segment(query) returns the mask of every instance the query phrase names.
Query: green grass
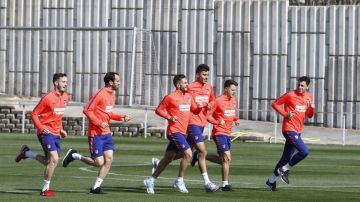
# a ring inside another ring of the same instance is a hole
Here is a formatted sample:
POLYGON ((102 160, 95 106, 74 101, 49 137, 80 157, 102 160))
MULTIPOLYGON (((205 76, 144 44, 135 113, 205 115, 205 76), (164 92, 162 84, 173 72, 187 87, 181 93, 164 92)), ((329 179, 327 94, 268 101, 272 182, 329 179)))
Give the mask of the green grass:
MULTIPOLYGON (((42 152, 39 144, 35 135, 1 134, 0 149, 1 160, 0 169, 0 201, 136 201, 250 201, 360 201, 360 161, 359 148, 355 146, 329 146, 309 145, 310 155, 290 172, 290 185, 285 184, 279 179, 277 192, 271 192, 266 189, 264 183, 270 174, 282 151, 283 144, 244 143, 236 142, 232 144, 232 162, 230 174, 230 183, 237 191, 230 193, 226 193, 219 191, 215 193, 205 193, 203 189, 202 178, 197 168, 189 167, 186 173, 185 181, 190 194, 181 194, 171 187, 177 174, 179 161, 173 162, 162 174, 156 182, 155 195, 147 195, 143 183, 144 178, 150 174, 151 170, 150 159, 154 156, 161 156, 168 141, 160 139, 122 138, 114 138, 117 147, 111 172, 105 180, 102 186, 107 195, 88 195, 89 188, 95 180, 98 168, 89 167, 77 161, 71 164, 66 169, 59 166, 51 183, 51 187, 57 192, 55 197, 46 199, 38 195, 43 181, 43 166, 31 159, 27 159, 16 164, 14 160, 15 155, 22 144, 26 144, 37 152, 42 152)), ((75 148, 81 153, 88 155, 87 137, 69 137, 62 140, 62 155, 64 155, 68 148, 75 148)), ((209 162, 208 168, 209 178, 219 185, 221 181, 220 166, 209 162)), ((209 153, 215 152, 215 145, 211 142, 206 142, 209 153)))

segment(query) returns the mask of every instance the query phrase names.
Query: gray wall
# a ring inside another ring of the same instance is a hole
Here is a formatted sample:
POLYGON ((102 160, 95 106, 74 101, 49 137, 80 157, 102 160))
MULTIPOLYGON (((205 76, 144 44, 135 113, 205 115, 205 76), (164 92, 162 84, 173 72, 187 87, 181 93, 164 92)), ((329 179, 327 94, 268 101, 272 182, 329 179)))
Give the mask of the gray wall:
POLYGON ((138 30, 136 45, 134 88, 134 104, 157 105, 165 94, 173 90, 172 77, 178 73, 185 73, 191 82, 195 76, 195 67, 201 63, 207 63, 212 67, 211 80, 217 94, 221 94, 223 81, 231 77, 239 82, 239 108, 250 111, 239 112, 242 119, 274 121, 274 113, 271 107, 271 102, 285 92, 295 88, 297 76, 309 75, 312 81, 311 90, 315 95, 317 111, 315 118, 306 121, 313 124, 340 128, 342 117, 346 114, 346 127, 360 129, 360 42, 359 38, 360 22, 360 6, 302 7, 289 7, 287 0, 279 1, 179 0, 0 0, 0 92, 24 96, 40 96, 52 88, 51 78, 53 73, 62 71, 67 73, 70 81, 70 91, 73 100, 86 102, 93 91, 101 87, 103 75, 108 71, 118 71, 121 76, 121 86, 117 98, 117 104, 129 104, 133 43, 133 30, 121 28, 137 27, 148 31, 138 30))

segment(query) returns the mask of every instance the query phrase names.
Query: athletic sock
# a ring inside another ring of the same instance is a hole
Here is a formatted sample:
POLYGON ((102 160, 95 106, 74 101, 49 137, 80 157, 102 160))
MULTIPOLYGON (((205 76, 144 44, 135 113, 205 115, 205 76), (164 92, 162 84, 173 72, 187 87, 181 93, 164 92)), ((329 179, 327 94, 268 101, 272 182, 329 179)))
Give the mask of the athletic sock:
POLYGON ((37 153, 36 153, 31 150, 25 152, 25 156, 29 158, 36 159, 37 153))
POLYGON ((94 190, 99 187, 100 187, 103 181, 103 179, 99 178, 97 178, 94 185, 92 189, 94 190))
POLYGON ((273 175, 268 178, 270 179, 268 179, 270 183, 272 183, 276 182, 277 178, 279 177, 277 176, 273 174, 271 174, 273 175))
POLYGON ((204 181, 204 183, 205 185, 209 183, 210 183, 209 176, 208 178, 208 174, 209 173, 206 172, 202 173, 202 174, 204 181))

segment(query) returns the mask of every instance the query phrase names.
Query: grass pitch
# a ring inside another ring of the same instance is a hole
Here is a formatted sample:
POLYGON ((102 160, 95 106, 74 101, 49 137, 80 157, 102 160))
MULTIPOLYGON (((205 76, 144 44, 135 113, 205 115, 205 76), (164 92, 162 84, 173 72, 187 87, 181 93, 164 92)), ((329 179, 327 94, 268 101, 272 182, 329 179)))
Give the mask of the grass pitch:
MULTIPOLYGON (((0 167, 0 201, 137 201, 247 201, 360 201, 360 156, 359 148, 355 146, 333 146, 309 145, 310 155, 302 162, 292 169, 289 176, 290 186, 278 179, 278 192, 270 192, 265 186, 265 181, 271 173, 281 154, 283 145, 279 144, 246 143, 234 142, 232 146, 232 161, 230 173, 230 183, 236 191, 229 193, 219 191, 215 193, 205 193, 203 187, 203 181, 197 167, 189 167, 186 172, 185 181, 190 193, 184 194, 180 193, 172 187, 177 174, 179 161, 173 162, 162 174, 155 184, 155 195, 148 195, 142 181, 151 173, 151 157, 162 155, 168 142, 162 139, 152 138, 147 139, 137 138, 114 137, 116 148, 112 169, 102 185, 105 195, 96 195, 88 194, 90 188, 93 184, 97 174, 98 168, 90 167, 78 161, 71 163, 68 168, 63 168, 59 163, 50 186, 56 191, 56 196, 52 198, 45 198, 39 195, 39 190, 43 182, 43 166, 30 158, 15 164, 15 156, 22 144, 26 144, 36 152, 43 153, 35 135, 9 134, 0 134, 1 138, 0 145, 1 162, 0 167)), ((87 137, 76 137, 72 136, 62 140, 62 157, 69 148, 76 148, 80 153, 88 155, 87 137)), ((220 186, 221 180, 220 165, 207 162, 208 172, 211 180, 220 186)), ((209 153, 215 153, 215 146, 213 142, 206 142, 209 153)))

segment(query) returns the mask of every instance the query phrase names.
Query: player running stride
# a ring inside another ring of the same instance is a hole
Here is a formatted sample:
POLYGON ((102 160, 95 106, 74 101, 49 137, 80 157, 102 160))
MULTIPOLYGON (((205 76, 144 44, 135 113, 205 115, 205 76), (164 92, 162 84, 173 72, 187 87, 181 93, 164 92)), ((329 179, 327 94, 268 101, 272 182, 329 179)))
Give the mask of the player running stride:
POLYGON ((63 167, 67 167, 69 163, 75 160, 79 160, 89 165, 100 167, 97 178, 92 188, 90 188, 90 193, 95 194, 104 194, 100 186, 107 175, 111 167, 113 159, 114 143, 113 145, 112 134, 110 128, 110 120, 123 121, 127 122, 131 119, 126 115, 121 115, 113 113, 111 111, 115 102, 115 92, 118 88, 120 83, 120 78, 118 74, 113 72, 108 72, 104 78, 105 86, 94 93, 84 108, 83 112, 87 117, 89 121, 88 138, 90 153, 91 157, 83 156, 73 149, 69 149, 62 163, 63 167))
POLYGON ((62 119, 66 106, 70 99, 69 95, 66 93, 67 81, 67 75, 63 73, 55 73, 53 76, 53 81, 54 89, 43 96, 36 107, 32 110, 31 117, 37 130, 37 136, 45 155, 43 156, 38 154, 33 151, 26 145, 22 146, 18 155, 17 155, 15 160, 17 163, 27 158, 35 159, 45 166, 44 179, 44 185, 40 191, 40 195, 50 197, 55 195, 54 191, 50 189, 50 183, 59 159, 61 150, 60 137, 65 138, 68 134, 63 130, 62 123, 62 119))
POLYGON ((207 155, 206 160, 222 165, 221 174, 222 172, 222 185, 220 189, 223 191, 233 191, 232 187, 229 184, 229 175, 231 156, 231 140, 230 136, 232 131, 232 127, 233 123, 239 125, 238 119, 236 115, 237 99, 234 97, 235 95, 238 84, 235 80, 226 80, 224 84, 224 93, 216 98, 216 103, 213 109, 209 112, 210 116, 208 116, 207 120, 214 125, 212 132, 212 137, 216 145, 217 149, 218 155, 207 155))
POLYGON ((286 183, 289 184, 288 174, 290 169, 305 158, 309 154, 307 146, 304 143, 301 137, 301 134, 304 123, 305 116, 311 118, 314 114, 314 109, 313 96, 307 92, 310 82, 310 77, 303 76, 298 79, 297 88, 296 90, 286 93, 273 102, 272 106, 278 113, 284 117, 282 129, 283 135, 286 139, 284 147, 282 156, 275 168, 272 175, 267 179, 266 184, 271 191, 276 191, 276 180, 280 174, 282 180, 286 183), (298 150, 298 153, 294 154, 295 150, 298 150), (284 108, 281 108, 281 105, 284 105, 284 108))
POLYGON ((178 188, 179 191, 183 193, 189 193, 185 186, 183 178, 190 159, 192 155, 190 147, 185 137, 186 132, 192 113, 199 114, 202 109, 202 103, 195 103, 191 95, 187 93, 188 89, 188 83, 184 74, 174 76, 173 83, 176 88, 176 90, 165 97, 155 111, 158 115, 168 120, 167 137, 170 142, 163 157, 160 161, 155 171, 151 176, 144 180, 144 183, 147 189, 147 193, 154 194, 154 183, 156 179, 166 167, 174 158, 178 152, 183 152, 183 158, 180 163, 178 177, 175 182, 174 187, 178 188))

